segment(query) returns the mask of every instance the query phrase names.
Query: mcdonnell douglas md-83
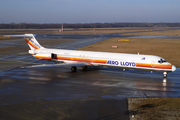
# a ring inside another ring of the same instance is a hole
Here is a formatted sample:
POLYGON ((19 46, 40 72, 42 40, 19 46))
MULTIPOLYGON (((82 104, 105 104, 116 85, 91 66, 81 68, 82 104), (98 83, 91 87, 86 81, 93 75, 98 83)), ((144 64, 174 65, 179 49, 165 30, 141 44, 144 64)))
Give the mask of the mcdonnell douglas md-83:
POLYGON ((82 69, 87 69, 87 66, 101 66, 112 67, 116 67, 124 69, 133 69, 151 71, 151 72, 155 71, 159 72, 163 72, 164 76, 165 77, 166 77, 168 72, 173 72, 177 69, 176 68, 175 66, 168 62, 163 58, 158 56, 150 55, 130 54, 119 53, 101 52, 85 51, 73 50, 57 49, 53 49, 45 48, 40 45, 36 39, 33 34, 26 34, 22 35, 7 35, 5 36, 14 37, 24 37, 26 41, 30 48, 29 53, 30 54, 32 54, 35 58, 45 60, 57 61, 61 62, 60 64, 56 64, 38 65, 30 66, 33 67, 40 67, 67 66, 71 66, 71 71, 76 73, 77 67, 81 66, 84 68, 82 69))

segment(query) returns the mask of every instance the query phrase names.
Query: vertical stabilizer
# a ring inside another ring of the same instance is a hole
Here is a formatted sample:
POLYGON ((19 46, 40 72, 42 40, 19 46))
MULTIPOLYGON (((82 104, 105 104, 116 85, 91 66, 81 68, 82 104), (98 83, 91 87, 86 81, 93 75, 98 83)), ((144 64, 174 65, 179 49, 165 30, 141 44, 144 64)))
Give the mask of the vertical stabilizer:
POLYGON ((25 34, 25 37, 24 37, 31 50, 43 48, 38 42, 34 36, 33 34, 25 34))

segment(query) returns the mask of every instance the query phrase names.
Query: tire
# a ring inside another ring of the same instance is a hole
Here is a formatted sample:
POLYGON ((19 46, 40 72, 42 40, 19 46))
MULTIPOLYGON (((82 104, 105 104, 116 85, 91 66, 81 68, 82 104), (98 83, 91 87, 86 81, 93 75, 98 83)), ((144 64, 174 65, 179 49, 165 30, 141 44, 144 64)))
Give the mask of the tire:
POLYGON ((82 66, 82 68, 85 72, 87 70, 87 66, 82 66))
POLYGON ((77 71, 77 67, 76 66, 72 66, 71 69, 72 72, 76 72, 77 71))

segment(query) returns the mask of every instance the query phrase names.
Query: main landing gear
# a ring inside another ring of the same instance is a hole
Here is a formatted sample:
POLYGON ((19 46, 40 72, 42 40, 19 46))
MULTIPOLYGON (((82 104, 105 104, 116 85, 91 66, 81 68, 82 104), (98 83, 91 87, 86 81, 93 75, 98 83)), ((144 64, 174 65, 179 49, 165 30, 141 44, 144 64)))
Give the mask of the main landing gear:
MULTIPOLYGON (((77 67, 76 66, 72 66, 71 69, 72 72, 76 72, 77 71, 77 67)), ((87 66, 82 66, 82 68, 85 72, 87 70, 87 66)))
POLYGON ((87 66, 82 66, 82 70, 85 71, 87 70, 87 66))
POLYGON ((72 72, 76 72, 77 71, 77 67, 76 66, 72 66, 71 69, 72 72))

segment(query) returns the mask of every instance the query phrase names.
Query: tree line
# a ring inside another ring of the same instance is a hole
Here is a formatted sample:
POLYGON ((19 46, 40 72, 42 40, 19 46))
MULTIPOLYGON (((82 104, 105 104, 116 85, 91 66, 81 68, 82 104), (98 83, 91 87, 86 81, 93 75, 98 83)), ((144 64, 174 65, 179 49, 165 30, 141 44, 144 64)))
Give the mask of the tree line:
MULTIPOLYGON (((72 24, 68 23, 63 23, 63 27, 66 28, 76 28, 74 29, 83 28, 107 28, 124 27, 180 27, 180 23, 76 23, 72 24)), ((57 24, 53 23, 54 24, 48 23, 43 24, 35 23, 11 23, 7 24, 4 23, 0 24, 0 29, 44 29, 57 28, 61 28, 62 24, 58 23, 57 24)))

